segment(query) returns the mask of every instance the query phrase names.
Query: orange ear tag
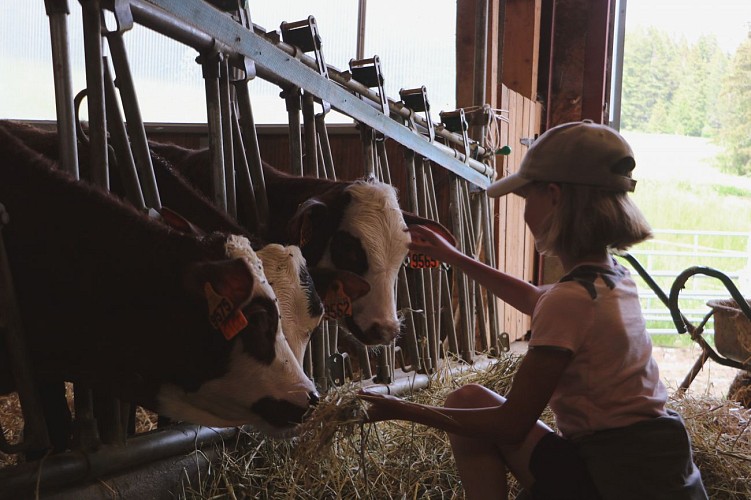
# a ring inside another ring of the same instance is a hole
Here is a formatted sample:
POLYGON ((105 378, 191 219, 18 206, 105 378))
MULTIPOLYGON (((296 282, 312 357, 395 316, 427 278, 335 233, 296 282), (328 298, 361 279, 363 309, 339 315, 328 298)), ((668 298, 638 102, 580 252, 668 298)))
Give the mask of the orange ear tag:
POLYGON ((207 299, 209 312, 209 320, 213 328, 220 330, 226 339, 230 340, 249 324, 242 312, 238 310, 233 313, 234 308, 230 300, 216 292, 208 281, 204 285, 204 292, 207 299))
POLYGON ((327 291, 323 300, 324 304, 324 319, 338 319, 352 315, 352 307, 351 300, 345 292, 344 287, 340 280, 334 280, 327 291))
POLYGON ((411 252, 409 256, 409 262, 410 268, 414 269, 435 268, 440 267, 440 261, 434 259, 424 254, 415 252, 411 252))

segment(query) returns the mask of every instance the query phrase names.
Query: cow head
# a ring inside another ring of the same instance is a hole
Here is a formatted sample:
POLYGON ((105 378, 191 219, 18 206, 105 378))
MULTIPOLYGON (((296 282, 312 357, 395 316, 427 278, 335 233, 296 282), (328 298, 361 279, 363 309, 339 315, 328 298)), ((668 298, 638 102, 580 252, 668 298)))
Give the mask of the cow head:
POLYGON ((285 336, 296 359, 302 364, 304 354, 312 333, 319 325, 324 313, 323 305, 314 285, 299 247, 295 246, 284 246, 277 244, 268 244, 258 251, 258 255, 263 262, 266 276, 277 297, 281 315, 282 326, 285 336))
POLYGON ((170 417, 210 426, 231 426, 249 424, 266 433, 276 435, 288 433, 299 423, 318 398, 314 385, 304 373, 282 332, 276 296, 264 273, 263 265, 247 239, 239 236, 229 236, 225 248, 230 260, 195 264, 188 269, 185 278, 186 285, 193 293, 202 297, 215 336, 225 336, 229 351, 227 362, 221 373, 195 387, 188 388, 175 384, 165 384, 158 394, 158 411, 170 417))
POLYGON ((352 300, 351 315, 345 319, 348 329, 363 343, 371 345, 390 343, 400 332, 400 320, 397 315, 395 290, 398 272, 407 253, 408 235, 405 231, 406 227, 394 188, 385 183, 370 181, 358 181, 348 184, 344 190, 335 190, 310 199, 301 205, 290 223, 290 229, 300 243, 309 265, 315 268, 345 270, 362 277, 369 284, 369 291, 358 298, 352 300))

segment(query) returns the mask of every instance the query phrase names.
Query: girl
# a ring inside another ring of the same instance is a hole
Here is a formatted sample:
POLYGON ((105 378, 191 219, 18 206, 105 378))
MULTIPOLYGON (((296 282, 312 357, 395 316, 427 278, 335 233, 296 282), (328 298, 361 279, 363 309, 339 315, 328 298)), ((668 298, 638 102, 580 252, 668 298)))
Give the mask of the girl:
POLYGON ((707 499, 698 469, 694 466, 689 439, 680 416, 665 407, 666 393, 652 354, 635 284, 627 270, 610 257, 610 250, 623 250, 652 236, 650 227, 627 193, 636 185, 630 174, 635 165, 632 149, 621 135, 605 126, 586 121, 563 124, 547 131, 529 148, 518 171, 489 186, 487 195, 500 197, 511 192, 526 199, 524 217, 540 253, 559 257, 566 275, 550 287, 537 287, 492 268, 463 254, 437 234, 422 226, 412 227, 410 249, 458 267, 505 302, 532 317, 530 344, 506 397, 475 384, 466 385, 448 395, 444 408, 423 406, 392 397, 363 392, 358 396, 369 403, 367 421, 394 419, 413 421, 447 431, 467 498, 507 498, 506 472, 510 470, 525 489, 526 498, 565 499, 616 498, 621 499, 707 499), (558 434, 537 419, 548 404, 556 417, 558 434))

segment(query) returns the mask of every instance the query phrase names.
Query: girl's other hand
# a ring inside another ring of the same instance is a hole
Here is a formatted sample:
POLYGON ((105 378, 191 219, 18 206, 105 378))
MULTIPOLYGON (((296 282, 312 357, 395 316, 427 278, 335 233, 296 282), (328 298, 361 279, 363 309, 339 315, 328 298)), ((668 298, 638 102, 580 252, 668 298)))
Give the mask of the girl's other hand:
POLYGON ((407 230, 410 233, 411 241, 408 246, 409 250, 427 255, 448 264, 455 264, 456 256, 461 254, 453 244, 449 243, 446 239, 429 228, 421 225, 410 225, 407 230))

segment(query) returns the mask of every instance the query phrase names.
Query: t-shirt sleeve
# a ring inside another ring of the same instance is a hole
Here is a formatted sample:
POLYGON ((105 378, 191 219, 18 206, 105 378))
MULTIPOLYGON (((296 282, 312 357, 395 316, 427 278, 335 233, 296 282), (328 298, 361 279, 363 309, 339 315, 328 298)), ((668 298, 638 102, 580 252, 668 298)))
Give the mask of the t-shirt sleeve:
POLYGON ((532 315, 531 335, 528 347, 551 347, 562 348, 576 353, 584 342, 589 333, 593 318, 593 300, 583 287, 575 283, 559 283, 541 296, 532 315))

